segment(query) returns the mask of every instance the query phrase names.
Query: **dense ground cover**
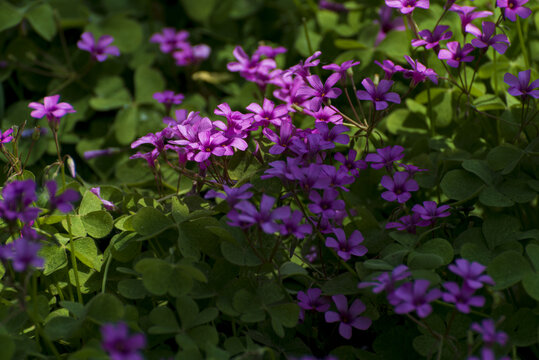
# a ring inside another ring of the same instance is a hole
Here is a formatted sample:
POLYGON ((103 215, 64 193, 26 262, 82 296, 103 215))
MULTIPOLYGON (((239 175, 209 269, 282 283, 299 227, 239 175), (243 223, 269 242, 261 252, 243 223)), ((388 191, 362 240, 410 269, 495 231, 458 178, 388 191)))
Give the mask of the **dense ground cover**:
POLYGON ((525 0, 430 1, 426 0, 365 1, 263 0, 132 1, 0 0, 0 147, 2 164, 0 210, 0 359, 423 359, 530 359, 539 357, 539 172, 538 107, 539 15, 536 4, 525 0))

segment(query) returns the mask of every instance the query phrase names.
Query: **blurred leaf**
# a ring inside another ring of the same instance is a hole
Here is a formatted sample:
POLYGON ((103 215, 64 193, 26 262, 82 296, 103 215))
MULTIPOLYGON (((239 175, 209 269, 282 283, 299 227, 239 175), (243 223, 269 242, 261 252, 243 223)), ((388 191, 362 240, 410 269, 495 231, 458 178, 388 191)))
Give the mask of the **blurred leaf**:
POLYGON ((511 286, 521 281, 526 274, 531 272, 531 268, 525 258, 519 253, 515 251, 506 251, 494 258, 488 266, 487 270, 488 274, 492 277, 496 284, 494 289, 498 290, 502 290, 511 286))
POLYGON ((443 260, 443 265, 449 264, 453 259, 454 254, 453 247, 447 240, 440 238, 436 238, 426 242, 415 251, 422 253, 429 254, 434 254, 440 256, 443 260))
POLYGON ((149 332, 151 334, 163 334, 176 333, 180 331, 180 328, 176 320, 175 314, 173 313, 171 309, 166 306, 162 306, 155 308, 150 312, 149 317, 150 320, 155 326, 150 327, 149 332))
POLYGON ((120 300, 111 294, 106 293, 102 293, 96 295, 90 300, 86 306, 86 315, 96 321, 104 323, 107 322, 115 322, 119 320, 123 317, 124 313, 124 309, 123 305, 120 300))
POLYGON ((143 38, 143 33, 141 25, 137 22, 128 18, 123 15, 113 15, 99 23, 90 23, 85 30, 93 33, 98 38, 103 35, 110 35, 114 38, 114 42, 110 45, 117 46, 121 53, 130 53, 136 50, 141 45, 143 38))
POLYGON ((23 19, 23 15, 21 11, 17 8, 10 4, 8 1, 2 0, 0 3, 0 31, 4 30, 17 25, 23 19))
POLYGON ((483 223, 482 228, 483 234, 490 249, 494 249, 495 247, 516 239, 516 235, 520 227, 520 221, 512 216, 506 215, 494 215, 487 217, 483 223))
POLYGON ((118 291, 124 298, 135 300, 144 298, 148 294, 144 286, 142 281, 137 279, 123 279, 118 282, 117 288, 118 286, 118 291))
POLYGON ((75 255, 82 263, 91 268, 99 272, 101 268, 103 261, 103 255, 99 254, 99 252, 94 240, 88 237, 84 237, 86 238, 76 239, 73 244, 75 251, 75 255))
POLYGON ((0 360, 11 360, 13 357, 15 353, 16 347, 14 342, 8 334, 2 334, 4 333, 0 334, 0 349, 2 349, 0 352, 0 360))
POLYGON ((172 280, 171 278, 172 266, 163 260, 146 258, 139 261, 135 266, 136 271, 142 274, 143 284, 150 293, 161 296, 166 294, 172 280))
POLYGON ((476 175, 488 185, 492 185, 494 177, 494 174, 488 166, 487 162, 484 160, 472 159, 463 161, 462 167, 468 171, 476 175))
POLYGON ((46 40, 50 41, 56 33, 56 25, 54 17, 53 8, 49 4, 45 3, 40 5, 32 6, 29 11, 25 15, 29 22, 36 32, 46 40))
POLYGON ((359 49, 365 49, 368 47, 356 40, 348 39, 335 39, 334 43, 337 48, 346 50, 359 49))
POLYGON ((482 181, 474 175, 463 170, 458 169, 456 170, 452 170, 445 174, 440 185, 445 195, 451 199, 460 200, 464 200, 471 196, 480 189, 483 185, 482 181))
POLYGON ((163 91, 165 86, 165 81, 160 71, 145 66, 141 66, 135 70, 135 75, 134 79, 135 85, 135 99, 138 104, 151 104, 155 103, 153 96, 154 93, 163 91))
POLYGON ((195 1, 189 0, 180 0, 188 16, 195 20, 199 22, 206 22, 209 18, 216 4, 217 4, 217 0, 199 0, 195 1))
POLYGON ((491 169, 497 171, 501 170, 503 175, 509 174, 517 165, 520 161, 520 159, 524 156, 524 152, 520 149, 512 145, 507 144, 503 144, 494 148, 488 153, 487 158, 487 162, 491 169))
POLYGON ((488 186, 481 191, 479 195, 479 201, 483 204, 488 206, 499 207, 506 207, 513 206, 514 202, 506 196, 498 191, 497 189, 491 186, 488 186))
MULTIPOLYGON (((100 78, 94 90, 96 94, 96 97, 92 97, 89 102, 91 107, 95 110, 102 111, 110 110, 122 107, 131 103, 132 100, 129 92, 125 86, 123 80, 117 76, 112 76, 108 77, 100 78)), ((128 128, 123 130, 129 130, 128 128)))
POLYGON ((136 214, 131 218, 131 223, 136 232, 143 236, 155 235, 163 231, 169 227, 173 224, 170 219, 158 210, 154 208, 150 207, 145 207, 138 210, 136 214))
POLYGON ((121 109, 117 114, 114 124, 115 136, 118 142, 123 145, 127 145, 131 143, 136 137, 137 132, 138 116, 138 110, 136 106, 132 106, 121 109))
POLYGON ((47 276, 58 270, 63 268, 67 266, 67 256, 63 247, 54 244, 41 247, 38 254, 41 257, 45 260, 45 266, 43 271, 43 275, 47 276))
POLYGON ((506 106, 498 96, 490 94, 486 94, 488 95, 483 95, 474 100, 473 104, 477 110, 481 111, 498 110, 505 110, 506 106))

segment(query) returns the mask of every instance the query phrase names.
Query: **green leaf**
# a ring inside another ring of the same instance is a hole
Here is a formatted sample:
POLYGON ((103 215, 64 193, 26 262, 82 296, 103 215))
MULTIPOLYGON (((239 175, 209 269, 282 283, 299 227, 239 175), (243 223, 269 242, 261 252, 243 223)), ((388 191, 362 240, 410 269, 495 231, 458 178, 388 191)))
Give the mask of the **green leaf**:
POLYGON ((44 4, 33 6, 30 9, 26 14, 27 19, 36 32, 46 40, 50 41, 56 33, 56 25, 54 17, 54 13, 52 8, 49 4, 45 3, 44 4))
POLYGON ((472 243, 465 243, 461 248, 460 253, 462 257, 471 261, 475 261, 485 265, 487 265, 490 263, 492 256, 488 248, 482 244, 472 243))
POLYGON ((112 231, 113 227, 113 219, 111 215, 106 211, 100 210, 102 211, 96 211, 83 215, 81 219, 84 226, 89 235, 95 238, 102 238, 108 235, 112 231))
POLYGON ((487 270, 488 274, 492 277, 496 284, 494 288, 497 290, 501 290, 509 287, 521 281, 527 273, 531 273, 531 268, 525 258, 519 253, 515 251, 506 251, 494 258, 488 266, 487 270))
POLYGON ((17 25, 23 19, 23 15, 21 11, 17 8, 6 1, 1 0, 0 3, 0 31, 10 28, 17 25))
POLYGON ((228 9, 231 9, 227 16, 233 19, 240 19, 245 18, 253 14, 260 9, 260 7, 264 4, 264 0, 228 0, 230 1, 226 4, 228 9))
POLYGON ((347 50, 352 50, 365 49, 368 47, 364 44, 359 42, 359 41, 351 39, 335 39, 334 44, 336 48, 347 50))
POLYGON ((8 334, 0 334, 0 349, 2 349, 0 352, 0 360, 11 360, 13 357, 15 353, 16 347, 14 342, 8 334))
POLYGON ((127 18, 123 15, 114 15, 99 23, 92 22, 86 29, 86 31, 90 31, 97 37, 104 35, 111 35, 114 39, 113 46, 117 46, 121 53, 130 53, 138 49, 142 42, 143 38, 143 33, 141 25, 136 21, 127 18))
POLYGON ((359 279, 351 274, 346 272, 326 282, 321 288, 323 293, 329 295, 338 295, 336 294, 350 295, 359 293, 357 286, 359 279))
POLYGON ((474 100, 473 104, 477 110, 481 111, 496 110, 505 110, 506 106, 503 102, 498 96, 491 94, 486 94, 481 96, 474 100))
POLYGON ((434 254, 425 254, 417 252, 411 252, 408 257, 408 266, 412 269, 435 269, 443 265, 444 260, 441 256, 434 254))
POLYGON ((532 201, 537 197, 537 192, 531 189, 528 185, 527 181, 523 179, 506 179, 498 188, 500 192, 507 196, 515 202, 520 203, 527 203, 532 201))
POLYGON ((86 237, 74 240, 73 244, 75 251, 75 255, 82 263, 91 268, 99 272, 101 268, 103 261, 103 255, 100 254, 98 249, 93 238, 86 237))
POLYGON ((525 290, 528 294, 529 296, 538 301, 539 301, 539 274, 537 273, 529 273, 524 276, 522 284, 525 290))
POLYGON ((78 332, 82 326, 83 322, 82 320, 78 320, 71 317, 57 316, 47 322, 44 329, 46 333, 50 340, 68 339, 76 337, 78 334, 78 332))
POLYGON ((383 260, 377 259, 368 259, 363 264, 365 268, 373 270, 391 271, 394 267, 390 264, 383 260))
POLYGON ((457 170, 452 170, 445 174, 440 185, 445 195, 452 199, 459 200, 464 200, 470 197, 478 191, 483 185, 482 181, 474 175, 464 170, 456 169, 457 170))
POLYGON ((327 10, 321 10, 316 13, 316 15, 317 21, 323 33, 334 31, 336 26, 337 26, 339 20, 339 16, 337 13, 327 10))
POLYGON ((482 225, 482 231, 489 248, 493 249, 498 246, 516 239, 516 234, 520 228, 520 221, 512 216, 506 215, 491 215, 485 219, 482 225))
POLYGON ((82 221, 81 216, 67 215, 70 221, 71 225, 69 226, 65 215, 64 218, 61 223, 63 227, 66 231, 70 232, 72 236, 77 237, 83 237, 87 235, 87 232, 82 221))
POLYGON ((533 243, 526 246, 526 252, 532 264, 535 269, 535 271, 539 272, 539 245, 533 243))
POLYGON ((520 161, 520 159, 524 156, 524 152, 520 149, 512 145, 507 144, 503 144, 494 148, 489 152, 487 156, 487 160, 488 164, 492 170, 499 171, 504 175, 509 174, 517 165, 520 161))
POLYGON ((410 41, 406 32, 400 32, 394 31, 388 33, 386 38, 378 45, 377 50, 384 52, 388 57, 401 59, 403 55, 409 54, 410 45, 410 41))
POLYGON ((81 203, 79 207, 78 212, 81 216, 87 214, 91 212, 102 210, 102 203, 100 199, 94 194, 88 190, 84 193, 81 203))
POLYGON ((118 282, 118 292, 125 298, 134 300, 138 299, 142 299, 148 294, 144 286, 142 281, 137 279, 123 279, 118 282))
POLYGON ((117 76, 110 76, 108 77, 100 78, 94 90, 97 96, 91 98, 89 102, 91 107, 95 110, 102 111, 106 111, 126 106, 132 102, 131 96, 124 83, 121 77, 117 76))
POLYGON ((468 171, 476 175, 488 185, 492 185, 494 179, 494 175, 492 171, 489 167, 487 162, 484 160, 472 159, 463 161, 462 167, 468 171))
POLYGON ((207 22, 214 8, 217 3, 217 0, 199 0, 195 1, 189 0, 180 0, 188 16, 195 20, 199 22, 207 22))
POLYGON ((488 206, 499 207, 508 207, 514 205, 514 202, 505 195, 501 193, 492 186, 488 186, 481 191, 479 195, 479 201, 483 204, 488 206))
POLYGON ((106 293, 102 293, 95 296, 90 300, 86 306, 86 313, 87 317, 91 318, 96 321, 104 323, 107 322, 115 322, 123 318, 124 314, 124 309, 123 305, 120 300, 115 297, 114 295, 106 293))
POLYGON ((188 335, 194 340, 199 348, 205 348, 208 343, 212 345, 217 345, 219 341, 219 336, 217 331, 214 326, 204 325, 195 328, 188 331, 188 335))
POLYGON ((436 99, 431 106, 433 110, 433 116, 436 127, 444 127, 448 126, 451 122, 453 117, 452 95, 451 91, 446 91, 441 94, 439 102, 436 97, 436 99))
POLYGON ((176 333, 180 331, 180 328, 176 320, 175 314, 173 313, 171 309, 165 306, 160 306, 152 310, 149 315, 150 320, 155 326, 150 327, 149 333, 154 334, 165 334, 176 333))
POLYGON ((146 289, 151 293, 155 295, 165 295, 167 292, 171 284, 175 279, 171 278, 172 270, 172 265, 160 259, 153 259, 148 258, 140 260, 136 265, 134 269, 138 272, 142 274, 143 282, 146 289))
POLYGON ((155 103, 153 96, 154 93, 163 91, 165 86, 165 81, 160 71, 144 66, 142 66, 136 69, 134 77, 135 89, 135 99, 138 104, 151 104, 155 103))
POLYGON ((43 275, 47 276, 58 270, 59 270, 67 266, 67 256, 63 247, 56 245, 49 245, 41 247, 38 253, 40 257, 44 258, 45 262, 44 266, 43 275))
POLYGON ((147 236, 151 236, 156 235, 160 233, 173 225, 173 222, 166 216, 158 210, 152 207, 145 207, 138 210, 136 214, 132 216, 131 223, 136 232, 141 235, 147 236))
POLYGON ((454 254, 453 247, 447 240, 440 238, 437 238, 430 240, 425 243, 419 247, 416 251, 421 253, 428 254, 434 254, 438 256, 443 259, 442 265, 446 265, 450 263, 453 259, 454 254))
POLYGON ((139 112, 137 107, 133 106, 129 106, 118 111, 114 124, 115 136, 117 140, 120 144, 125 145, 129 144, 135 139, 137 134, 138 116, 139 112))
POLYGON ((271 319, 272 326, 276 334, 280 337, 284 337, 285 333, 283 327, 293 327, 297 324, 299 313, 299 307, 295 304, 288 303, 290 304, 281 304, 270 307, 267 309, 271 319))
POLYGON ((199 309, 197 303, 191 298, 187 296, 180 296, 176 298, 175 307, 181 321, 181 325, 182 329, 186 330, 194 327, 197 321, 197 317, 199 313, 199 309))
POLYGON ((255 255, 251 249, 243 244, 237 245, 227 242, 221 242, 220 248, 225 259, 233 264, 243 266, 259 266, 263 262, 255 255))

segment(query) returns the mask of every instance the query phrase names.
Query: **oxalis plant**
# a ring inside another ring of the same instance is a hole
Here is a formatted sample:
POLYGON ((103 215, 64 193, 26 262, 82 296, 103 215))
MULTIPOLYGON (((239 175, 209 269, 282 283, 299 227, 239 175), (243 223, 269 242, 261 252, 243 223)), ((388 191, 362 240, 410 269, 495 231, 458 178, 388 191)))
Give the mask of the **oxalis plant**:
POLYGON ((3 163, 0 208, 0 359, 341 359, 533 359, 539 357, 539 222, 538 113, 539 83, 537 67, 539 17, 529 0, 461 1, 396 0, 376 1, 257 1, 103 2, 55 1, 0 1, 0 156, 3 163))

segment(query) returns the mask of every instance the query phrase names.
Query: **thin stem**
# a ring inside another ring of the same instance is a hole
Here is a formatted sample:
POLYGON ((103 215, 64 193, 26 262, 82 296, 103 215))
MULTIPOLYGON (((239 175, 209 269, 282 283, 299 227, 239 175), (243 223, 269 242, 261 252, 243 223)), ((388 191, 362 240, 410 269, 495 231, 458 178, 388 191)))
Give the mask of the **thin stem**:
POLYGON ((105 293, 106 289, 106 284, 108 276, 108 273, 111 261, 112 261, 112 256, 110 253, 106 263, 103 276, 102 284, 102 288, 101 292, 104 293, 105 293))
POLYGON ((520 22, 520 18, 518 15, 516 19, 517 30, 521 48, 524 58, 526 66, 526 68, 529 68, 530 66, 529 58, 528 57, 527 48, 526 48, 523 34, 522 29, 520 22))

